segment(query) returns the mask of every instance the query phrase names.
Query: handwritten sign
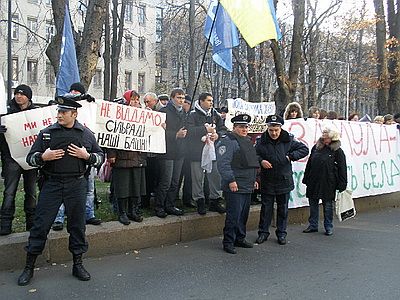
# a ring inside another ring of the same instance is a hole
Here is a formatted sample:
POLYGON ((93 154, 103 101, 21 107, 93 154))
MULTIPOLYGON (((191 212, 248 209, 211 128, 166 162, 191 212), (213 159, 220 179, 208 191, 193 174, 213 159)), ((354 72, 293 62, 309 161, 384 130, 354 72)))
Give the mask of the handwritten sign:
POLYGON ((239 98, 234 99, 227 99, 228 105, 228 113, 226 117, 225 124, 228 128, 228 129, 232 129, 233 127, 231 120, 234 116, 245 113, 251 116, 252 121, 249 125, 249 133, 260 133, 266 130, 265 120, 268 115, 275 114, 276 107, 275 106, 275 102, 263 102, 255 103, 247 102, 239 98))
MULTIPOLYGON (((161 153, 165 153, 165 131, 160 124, 165 123, 165 114, 121 105, 105 101, 97 100, 94 102, 80 101, 82 107, 78 109, 78 121, 91 130, 95 135, 100 146, 104 147, 146 152, 161 153)), ((57 111, 56 106, 48 106, 3 116, 1 121, 7 128, 5 135, 13 159, 17 161, 20 166, 26 170, 31 168, 25 161, 32 145, 35 141, 40 130, 56 122, 57 122, 57 111)))

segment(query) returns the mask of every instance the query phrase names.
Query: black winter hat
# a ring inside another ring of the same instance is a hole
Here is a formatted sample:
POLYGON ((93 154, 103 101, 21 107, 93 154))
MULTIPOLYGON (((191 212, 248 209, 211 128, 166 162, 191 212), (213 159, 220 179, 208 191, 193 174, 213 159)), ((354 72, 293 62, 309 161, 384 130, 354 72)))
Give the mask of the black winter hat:
POLYGON ((86 93, 85 87, 79 82, 75 82, 77 83, 73 83, 70 88, 69 92, 72 92, 70 91, 75 90, 81 93, 82 95, 86 93))
POLYGON ((25 95, 30 101, 32 98, 32 92, 31 88, 28 85, 22 84, 18 86, 17 86, 14 91, 14 95, 18 93, 25 95))

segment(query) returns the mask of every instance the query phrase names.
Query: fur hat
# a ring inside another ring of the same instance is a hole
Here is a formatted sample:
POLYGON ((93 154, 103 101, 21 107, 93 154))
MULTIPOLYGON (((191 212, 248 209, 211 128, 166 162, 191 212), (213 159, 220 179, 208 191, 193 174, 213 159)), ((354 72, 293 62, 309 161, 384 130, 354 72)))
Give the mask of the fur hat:
POLYGON ((22 84, 18 86, 17 86, 14 91, 14 95, 18 93, 25 95, 30 101, 32 98, 32 92, 31 88, 28 85, 22 84))
POLYGON ((339 141, 340 139, 340 133, 334 129, 329 127, 325 127, 322 132, 324 135, 325 133, 327 134, 329 138, 331 138, 332 141, 339 141))
POLYGON ((73 90, 80 92, 81 95, 82 93, 82 95, 86 93, 85 87, 79 82, 75 82, 77 83, 73 83, 70 87, 69 93, 70 92, 73 90))
POLYGON ((291 102, 286 106, 284 114, 284 119, 286 120, 290 119, 290 112, 294 111, 298 111, 296 119, 297 118, 303 118, 303 112, 301 106, 298 102, 291 102))

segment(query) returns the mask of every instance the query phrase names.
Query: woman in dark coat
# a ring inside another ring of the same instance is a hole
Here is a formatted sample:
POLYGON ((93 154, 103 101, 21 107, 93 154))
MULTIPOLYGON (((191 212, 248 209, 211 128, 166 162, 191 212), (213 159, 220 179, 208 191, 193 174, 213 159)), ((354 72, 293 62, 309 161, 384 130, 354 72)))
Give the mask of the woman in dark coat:
MULTIPOLYGON (((146 189, 145 170, 147 154, 142 152, 113 149, 109 148, 107 151, 107 157, 113 168, 112 179, 114 192, 117 199, 118 207, 118 221, 125 225, 129 225, 131 220, 137 222, 141 222, 143 219, 139 210, 141 197, 142 196, 146 195, 146 189)), ((136 91, 132 90, 126 92, 124 96, 127 105, 140 108, 139 94, 136 91), (129 92, 129 96, 125 97, 128 93, 129 92)))
POLYGON ((333 234, 333 201, 335 200, 336 190, 340 192, 345 191, 347 184, 347 173, 346 158, 341 146, 339 133, 329 128, 323 130, 323 134, 312 148, 310 156, 307 163, 304 175, 303 182, 307 187, 306 191, 306 195, 309 200, 310 211, 309 224, 308 228, 303 231, 305 233, 318 232, 319 208, 318 206, 320 198, 322 200, 324 215, 324 220, 325 234, 329 236, 333 234))

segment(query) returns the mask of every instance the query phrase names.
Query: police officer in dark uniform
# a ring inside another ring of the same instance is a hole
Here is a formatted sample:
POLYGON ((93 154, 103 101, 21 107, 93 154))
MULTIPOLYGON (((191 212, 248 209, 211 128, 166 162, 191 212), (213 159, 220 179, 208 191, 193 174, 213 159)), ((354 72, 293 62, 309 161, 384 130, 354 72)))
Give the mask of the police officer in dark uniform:
POLYGON ((18 281, 18 285, 28 285, 33 275, 34 266, 37 256, 41 254, 44 248, 50 228, 56 216, 61 203, 65 205, 68 218, 67 229, 70 235, 69 242, 69 249, 73 256, 73 269, 72 274, 80 280, 90 280, 90 275, 82 265, 82 254, 87 251, 88 247, 85 235, 85 209, 87 182, 86 173, 88 166, 99 167, 104 159, 103 154, 92 132, 77 121, 77 108, 82 106, 70 97, 57 97, 58 106, 57 123, 41 130, 26 159, 28 164, 34 167, 39 167, 43 175, 43 182, 39 196, 34 222, 26 248, 27 254, 26 266, 18 281))
POLYGON ((254 245, 245 240, 246 234, 246 225, 249 213, 252 191, 257 188, 256 177, 256 171, 259 165, 254 147, 248 134, 248 124, 251 120, 250 116, 246 114, 241 114, 231 119, 233 126, 233 131, 223 136, 217 145, 217 162, 218 170, 221 176, 221 184, 224 194, 226 202, 226 215, 225 226, 223 230, 224 237, 223 240, 223 248, 227 253, 236 254, 235 246, 246 248, 252 248, 254 245))

